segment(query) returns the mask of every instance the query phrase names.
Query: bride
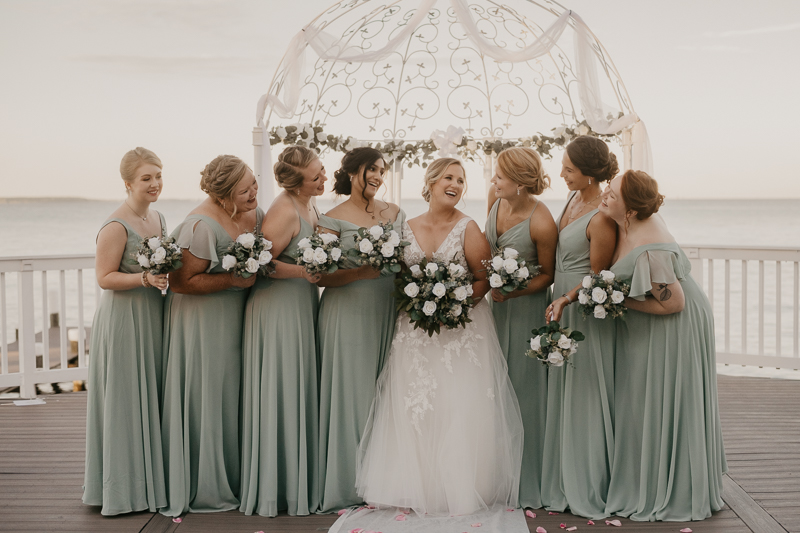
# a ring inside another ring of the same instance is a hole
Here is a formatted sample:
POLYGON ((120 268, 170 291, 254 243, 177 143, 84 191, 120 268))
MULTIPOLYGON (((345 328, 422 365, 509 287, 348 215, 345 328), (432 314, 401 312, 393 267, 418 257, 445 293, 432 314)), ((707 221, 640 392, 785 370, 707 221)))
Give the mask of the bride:
POLYGON ((465 171, 458 159, 440 158, 428 166, 422 195, 430 204, 428 212, 403 224, 403 238, 411 243, 405 250, 405 261, 408 266, 420 263, 424 257, 459 263, 472 272, 475 307, 470 310, 471 321, 465 328, 445 329, 431 337, 420 329, 415 330, 404 311, 399 314, 389 356, 377 383, 377 392, 359 449, 357 493, 372 506, 409 508, 421 515, 465 515, 487 510, 495 504, 516 508, 517 502, 523 440, 523 430, 518 403, 509 379, 490 310, 483 297, 489 289, 482 260, 491 259, 489 246, 476 223, 455 208, 465 190, 465 171))

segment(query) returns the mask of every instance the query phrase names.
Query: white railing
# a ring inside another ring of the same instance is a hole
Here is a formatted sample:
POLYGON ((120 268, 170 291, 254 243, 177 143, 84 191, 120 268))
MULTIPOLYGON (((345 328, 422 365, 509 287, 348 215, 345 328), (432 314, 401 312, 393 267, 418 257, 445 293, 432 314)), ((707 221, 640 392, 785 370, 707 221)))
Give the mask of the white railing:
MULTIPOLYGON (((86 321, 90 321, 101 292, 94 279, 94 255, 85 255, 0 258, 0 389, 19 386, 21 397, 35 397, 37 384, 87 379, 86 321), (50 315, 53 311, 59 314, 57 364, 51 364, 50 347, 50 315), (68 320, 77 331, 77 367, 68 367, 68 320), (18 329, 18 370, 12 371, 9 364, 9 346, 14 324, 18 329), (48 291, 48 278, 56 278, 57 291, 48 291), (9 298, 9 287, 17 289, 16 303, 9 298), (36 331, 41 331, 41 347, 37 350, 36 331), (43 359, 37 369, 37 351, 43 359), (86 283, 84 274, 91 276, 86 283)), ((682 246, 693 265, 693 275, 709 296, 715 315, 717 339, 717 362, 726 364, 749 365, 800 370, 800 249, 755 247, 682 246)))

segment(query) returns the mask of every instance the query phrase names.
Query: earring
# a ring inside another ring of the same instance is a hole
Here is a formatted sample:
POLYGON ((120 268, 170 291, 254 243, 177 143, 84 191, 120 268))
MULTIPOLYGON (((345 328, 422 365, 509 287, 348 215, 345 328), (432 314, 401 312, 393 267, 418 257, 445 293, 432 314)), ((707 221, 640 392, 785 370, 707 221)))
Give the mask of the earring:
POLYGON ((518 188, 516 192, 516 193, 519 197, 520 193, 520 189, 518 188))
POLYGON ((593 184, 592 183, 591 177, 589 177, 589 185, 593 184))

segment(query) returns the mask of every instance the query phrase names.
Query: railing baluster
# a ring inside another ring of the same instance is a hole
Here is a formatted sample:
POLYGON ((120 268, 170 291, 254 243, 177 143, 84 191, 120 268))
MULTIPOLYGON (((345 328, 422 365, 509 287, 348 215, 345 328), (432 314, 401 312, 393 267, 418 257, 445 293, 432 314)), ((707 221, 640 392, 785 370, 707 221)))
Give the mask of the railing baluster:
POLYGON ((36 370, 35 337, 34 292, 34 275, 33 262, 27 260, 22 263, 22 270, 18 272, 18 302, 20 331, 18 345, 19 349, 18 353, 19 369, 21 375, 20 398, 36 398, 35 376, 36 370))
POLYGON ((758 354, 763 356, 764 352, 764 277, 764 260, 759 260, 759 273, 758 296, 758 309, 759 317, 758 326, 759 324, 758 333, 758 354))
POLYGON ((782 317, 781 312, 781 293, 782 261, 776 261, 776 284, 775 282, 776 291, 776 355, 781 356, 782 317))
POLYGON ((84 308, 83 279, 83 269, 77 269, 78 293, 78 367, 83 369, 86 365, 85 360, 85 338, 84 315, 84 308))
POLYGON ((741 353, 746 354, 747 352, 747 276, 747 261, 742 259, 742 269, 741 273, 742 283, 742 290, 741 331, 742 331, 741 338, 742 349, 741 353))
POLYGON ((0 272, 0 313, 2 313, 0 321, 0 349, 2 349, 1 360, 2 374, 8 374, 8 365, 7 320, 6 293, 6 276, 4 272, 0 272))
POLYGON ((42 344, 43 348, 42 357, 42 368, 46 370, 50 369, 49 352, 50 348, 49 337, 49 316, 47 278, 47 271, 43 270, 41 274, 42 308, 42 344))
POLYGON ((725 334, 724 343, 725 353, 730 353, 730 322, 731 324, 730 315, 730 260, 726 259, 725 262, 725 285, 724 304, 725 308, 724 315, 724 326, 725 334))
POLYGON ((795 357, 800 356, 800 262, 794 262, 794 274, 793 323, 793 354, 795 357))
POLYGON ((60 270, 59 275, 59 310, 60 316, 59 325, 60 329, 59 333, 60 337, 60 368, 65 370, 68 366, 68 349, 67 328, 66 305, 66 270, 60 270))
POLYGON ((714 296, 714 266, 713 259, 707 259, 708 271, 708 298, 710 302, 712 311, 712 316, 715 309, 714 296))

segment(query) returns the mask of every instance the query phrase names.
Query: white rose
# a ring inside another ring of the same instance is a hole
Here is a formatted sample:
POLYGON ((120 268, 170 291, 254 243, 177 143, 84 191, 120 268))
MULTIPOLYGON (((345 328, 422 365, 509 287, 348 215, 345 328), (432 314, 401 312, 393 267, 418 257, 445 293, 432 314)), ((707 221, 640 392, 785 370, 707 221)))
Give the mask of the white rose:
POLYGON ((478 148, 477 142, 473 140, 471 140, 467 142, 466 148, 471 152, 475 152, 478 148))
POLYGON ((394 254, 395 248, 391 243, 387 242, 381 246, 381 254, 386 258, 391 258, 394 254))
POLYGON ((613 282, 615 278, 615 274, 611 271, 607 270, 601 270, 600 274, 602 278, 606 283, 610 283, 613 282))
POLYGON ((272 242, 264 238, 261 239, 261 240, 264 250, 271 250, 273 246, 272 242))
POLYGON ((435 312, 437 308, 437 306, 435 302, 431 301, 427 301, 423 306, 423 310, 424 314, 428 316, 432 316, 435 312))
POLYGON ((388 242, 392 244, 394 246, 398 246, 400 243, 400 236, 397 231, 393 230, 391 230, 389 234, 390 236, 388 242))
POLYGON ((498 288, 503 286, 503 282, 502 278, 499 274, 495 273, 490 276, 490 286, 493 288, 498 288))
POLYGON ((624 294, 620 291, 613 291, 611 297, 611 302, 615 304, 619 304, 623 302, 624 300, 624 294))
POLYGON ((234 267, 237 263, 237 262, 236 258, 232 255, 227 254, 223 256, 222 262, 222 266, 224 270, 229 270, 234 267))
POLYGON ((327 140, 327 135, 326 135, 322 132, 320 132, 316 134, 316 139, 318 142, 322 142, 327 140))
POLYGON ((415 283, 409 283, 404 289, 405 294, 410 297, 414 298, 418 295, 419 291, 419 286, 415 283))
POLYGON ((466 287, 462 286, 455 288, 454 295, 457 301, 464 301, 467 297, 468 296, 466 287))
POLYGON ((338 238, 336 235, 329 233, 322 233, 321 232, 320 237, 324 244, 327 245, 338 240, 338 238))
POLYGON ((472 296, 473 294, 473 290, 472 285, 469 285, 466 287, 468 296, 472 296))
POLYGON ((592 288, 592 277, 590 276, 585 276, 582 281, 582 287, 588 289, 592 288))
POLYGON ((255 243, 255 236, 251 233, 247 232, 242 234, 237 237, 236 242, 240 244, 247 249, 251 249, 255 243))
POLYGON ((582 124, 578 126, 577 131, 579 135, 587 135, 589 132, 589 128, 584 124, 582 124))
POLYGON ((504 259, 517 259, 519 255, 518 251, 514 249, 509 247, 504 249, 503 256, 504 259))
POLYGON ((594 302, 601 304, 605 302, 608 296, 605 290, 599 287, 595 287, 592 291, 591 295, 594 302))
POLYGON ((160 245, 161 247, 161 240, 157 237, 152 237, 147 240, 148 247, 152 250, 156 250, 160 245))
POLYGON ((312 263, 314 259, 314 250, 310 247, 303 250, 302 259, 305 263, 312 263))
POLYGON ((572 345, 572 341, 567 336, 562 334, 557 343, 558 347, 562 349, 570 349, 572 345))
POLYGON ((309 141, 314 139, 315 134, 313 128, 310 124, 307 124, 304 128, 304 132, 305 132, 309 141))
POLYGON ((527 267, 522 267, 517 271, 516 276, 519 279, 525 279, 529 277, 530 273, 527 267))
POLYGON ((547 361, 553 366, 559 367, 563 365, 564 359, 562 355, 559 352, 556 351, 549 353, 547 361))
POLYGON ((530 342, 531 349, 534 351, 539 351, 541 348, 541 336, 537 335, 537 336, 531 339, 530 342))
POLYGON ((423 273, 419 266, 420 265, 412 265, 410 268, 413 277, 418 278, 423 276, 423 273))
POLYGON ((152 263, 158 265, 163 264, 166 256, 166 250, 162 247, 158 247, 155 251, 151 257, 152 263))
POLYGON ((283 140, 287 137, 287 133, 286 129, 282 127, 278 127, 276 130, 276 135, 280 138, 278 139, 283 140))
POLYGON ((255 273, 257 272, 259 268, 259 264, 257 260, 253 258, 248 258, 245 264, 245 268, 247 272, 251 273, 255 273))
POLYGON ((514 259, 506 259, 503 264, 503 268, 504 268, 506 272, 510 274, 514 272, 518 269, 518 264, 516 260, 514 259))
POLYGON ((361 253, 366 253, 368 254, 372 252, 374 248, 371 242, 367 239, 362 239, 359 244, 359 249, 361 253))
POLYGON ((601 305, 596 305, 594 309, 594 317, 600 319, 602 319, 606 318, 607 314, 605 308, 601 305))
POLYGON ((457 304, 453 306, 452 311, 452 312, 455 317, 459 317, 462 313, 462 306, 458 304, 457 304))
POLYGON ((331 249, 330 254, 331 257, 333 261, 338 261, 340 258, 342 253, 340 248, 336 247, 335 247, 331 249))
POLYGON ((326 252, 320 247, 319 247, 314 250, 313 254, 313 258, 316 263, 321 264, 325 262, 327 260, 328 256, 326 252))
POLYGON ((498 255, 493 257, 491 262, 492 268, 496 271, 498 271, 502 269, 504 265, 504 262, 502 257, 498 255))
POLYGON ((151 264, 146 255, 142 254, 137 255, 137 260, 140 266, 145 269, 150 268, 151 264))
POLYGON ((444 285, 444 284, 439 282, 435 284, 432 290, 432 293, 436 296, 440 298, 444 296, 446 293, 446 289, 444 285))
POLYGON ((428 263, 425 268, 426 271, 429 277, 433 277, 436 273, 438 270, 438 265, 435 263, 428 263))
POLYGON ((259 265, 265 265, 269 263, 272 259, 272 254, 268 251, 267 250, 263 250, 259 255, 258 260, 259 265))
POLYGON ((298 248, 303 250, 311 248, 311 243, 309 239, 310 238, 303 238, 302 240, 297 243, 298 248))
POLYGON ((448 267, 448 271, 451 276, 456 277, 461 277, 465 273, 465 269, 459 264, 455 263, 451 263, 448 267))
POLYGON ((383 235, 383 228, 379 225, 374 225, 368 229, 368 232, 373 239, 376 240, 380 239, 383 235))
POLYGON ((590 299, 587 292, 582 290, 580 290, 578 296, 578 300, 581 305, 585 305, 590 303, 590 299))

